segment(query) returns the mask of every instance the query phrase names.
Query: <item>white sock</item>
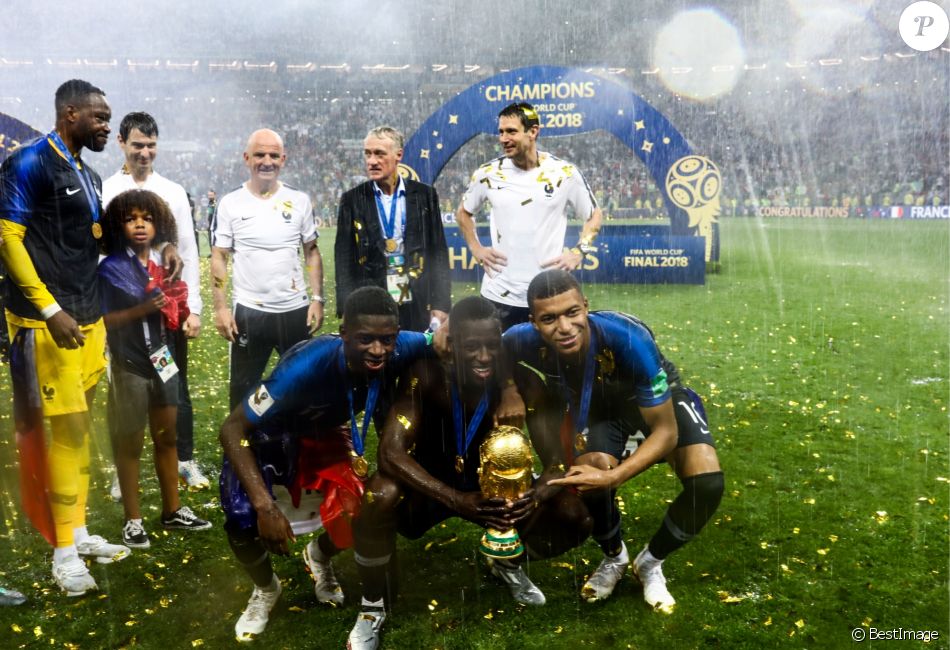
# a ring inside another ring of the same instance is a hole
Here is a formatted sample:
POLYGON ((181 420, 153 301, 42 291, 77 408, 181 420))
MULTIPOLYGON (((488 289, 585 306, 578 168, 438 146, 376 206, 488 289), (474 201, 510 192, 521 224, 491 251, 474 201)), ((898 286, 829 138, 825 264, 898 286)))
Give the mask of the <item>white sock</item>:
POLYGON ((73 529, 74 544, 78 544, 82 542, 89 537, 89 534, 86 526, 80 526, 73 529))
POLYGON ((54 548, 53 563, 56 564, 60 564, 68 558, 72 556, 79 556, 75 545, 70 545, 70 546, 54 548))
POLYGON ((370 601, 365 598, 362 598, 361 605, 362 609, 383 609, 384 605, 384 601, 382 598, 376 601, 370 601))

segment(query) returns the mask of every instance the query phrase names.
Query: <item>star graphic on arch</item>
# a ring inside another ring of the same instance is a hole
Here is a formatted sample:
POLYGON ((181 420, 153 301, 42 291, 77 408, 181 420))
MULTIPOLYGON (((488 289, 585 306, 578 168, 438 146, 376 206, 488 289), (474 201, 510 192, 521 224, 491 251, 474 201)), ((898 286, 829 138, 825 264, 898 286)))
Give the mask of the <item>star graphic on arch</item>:
POLYGON ((652 150, 654 143, 649 141, 650 140, 644 140, 644 141, 641 148, 644 152, 648 153, 652 152, 652 150))
POLYGON ((638 120, 640 121, 635 121, 634 125, 635 123, 636 130, 641 130, 645 128, 645 124, 644 120, 638 120))
POLYGON ((428 149, 422 149, 420 153, 420 158, 423 159, 428 159, 429 157, 430 150, 428 149))
POLYGON ((449 117, 449 124, 458 124, 458 115, 454 115, 450 114, 449 117))

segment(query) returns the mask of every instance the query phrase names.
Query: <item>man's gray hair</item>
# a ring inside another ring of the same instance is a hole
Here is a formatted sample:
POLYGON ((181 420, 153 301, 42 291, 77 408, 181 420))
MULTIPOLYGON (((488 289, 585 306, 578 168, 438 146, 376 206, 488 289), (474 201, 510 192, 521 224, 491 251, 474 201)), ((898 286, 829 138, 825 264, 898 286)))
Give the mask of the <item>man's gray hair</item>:
POLYGON ((400 131, 393 127, 386 125, 373 128, 369 131, 366 137, 367 139, 373 137, 383 139, 389 139, 395 143, 397 151, 404 148, 405 137, 400 131))

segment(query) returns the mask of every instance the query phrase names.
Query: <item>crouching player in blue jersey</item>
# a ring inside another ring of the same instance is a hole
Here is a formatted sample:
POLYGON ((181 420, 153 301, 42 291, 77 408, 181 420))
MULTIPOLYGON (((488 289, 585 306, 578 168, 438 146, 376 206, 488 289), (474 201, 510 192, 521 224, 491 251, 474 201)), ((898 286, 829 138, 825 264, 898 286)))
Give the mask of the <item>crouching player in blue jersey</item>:
MULTIPOLYGON (((520 424, 524 412, 508 407, 511 388, 499 377, 510 374, 501 368, 502 339, 499 316, 492 303, 481 297, 468 297, 455 304, 449 319, 450 361, 443 363, 436 359, 418 360, 400 384, 396 401, 386 421, 377 454, 379 471, 368 480, 360 514, 354 522, 355 556, 363 590, 361 611, 347 641, 349 650, 374 650, 378 647, 381 628, 396 592, 394 567, 397 533, 414 540, 441 522, 454 516, 501 530, 516 527, 531 557, 551 557, 578 545, 590 534, 591 520, 581 500, 569 489, 542 486, 545 477, 514 503, 481 495, 479 484, 479 447, 487 434, 497 423, 520 424)), ((506 583, 515 600, 525 605, 543 605, 546 599, 517 561, 495 560, 490 564, 492 573, 506 583)))
POLYGON ((652 332, 635 317, 616 312, 588 312, 588 303, 575 279, 566 271, 554 270, 538 274, 529 285, 528 296, 531 323, 511 327, 504 336, 506 352, 520 362, 515 377, 529 413, 559 414, 556 418, 547 417, 545 438, 560 441, 566 459, 572 464, 564 477, 551 480, 551 484, 577 487, 594 521, 593 536, 606 556, 581 589, 581 596, 590 603, 609 597, 630 562, 622 537, 620 513, 614 499, 617 487, 665 459, 680 478, 683 489, 670 505, 658 531, 633 561, 633 568, 644 589, 644 599, 653 609, 669 613, 675 604, 662 571, 663 560, 695 536, 712 517, 721 501, 724 480, 699 395, 682 385, 676 367, 658 351, 652 332), (621 462, 627 439, 639 431, 646 437, 635 452, 621 462))
POLYGON ((386 413, 397 375, 427 351, 427 336, 417 332, 399 332, 399 308, 385 289, 366 287, 353 292, 346 301, 339 335, 324 335, 293 347, 280 361, 269 378, 256 387, 223 423, 219 438, 226 454, 220 484, 228 539, 235 556, 255 584, 250 601, 234 627, 238 641, 249 641, 264 630, 282 588, 271 566, 270 553, 289 554, 288 543, 296 538, 291 523, 276 503, 271 486, 283 485, 296 500, 304 490, 318 490, 323 498, 319 513, 325 532, 305 548, 304 559, 314 579, 317 600, 334 605, 343 604, 343 593, 333 573, 330 557, 353 544, 349 521, 357 512, 369 466, 364 454, 368 422, 386 413), (365 410, 365 417, 358 421, 356 414, 365 410))

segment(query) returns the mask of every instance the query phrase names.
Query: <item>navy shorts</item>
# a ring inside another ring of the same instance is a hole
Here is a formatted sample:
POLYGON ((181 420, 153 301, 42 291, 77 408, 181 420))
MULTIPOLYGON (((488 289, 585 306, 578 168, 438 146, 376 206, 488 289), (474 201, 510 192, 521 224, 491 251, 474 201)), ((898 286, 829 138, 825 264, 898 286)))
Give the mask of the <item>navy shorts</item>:
MULTIPOLYGON (((701 398, 691 389, 678 386, 670 390, 678 431, 678 438, 676 449, 696 444, 707 444, 715 448, 715 443, 708 425, 708 421, 701 398)), ((599 422, 589 428, 587 444, 585 452, 604 452, 618 459, 622 459, 629 436, 641 436, 645 438, 650 435, 650 430, 642 418, 638 408, 634 406, 634 410, 621 418, 599 422)))

